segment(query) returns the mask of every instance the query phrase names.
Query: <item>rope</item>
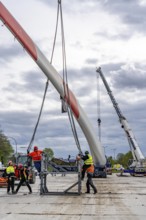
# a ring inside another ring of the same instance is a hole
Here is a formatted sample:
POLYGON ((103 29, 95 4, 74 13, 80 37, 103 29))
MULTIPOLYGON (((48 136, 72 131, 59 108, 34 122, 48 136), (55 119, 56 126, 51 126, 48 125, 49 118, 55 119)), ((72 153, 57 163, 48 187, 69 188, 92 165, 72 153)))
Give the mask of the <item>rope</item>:
POLYGON ((60 9, 61 28, 62 40, 62 49, 63 65, 63 79, 64 93, 66 97, 67 95, 69 102, 68 100, 67 111, 68 115, 72 131, 75 141, 76 144, 79 151, 79 153, 81 153, 81 149, 78 137, 77 132, 75 125, 75 124, 72 112, 70 108, 70 98, 68 84, 67 70, 66 59, 65 41, 64 31, 63 20, 62 9, 61 0, 58 0, 58 4, 60 9))
POLYGON ((101 141, 101 120, 100 116, 101 112, 100 107, 100 88, 99 79, 99 75, 97 72, 97 116, 98 130, 99 141, 101 141))
MULTIPOLYGON (((65 42, 64 32, 63 21, 62 8, 61 4, 61 0, 58 0, 57 17, 56 23, 55 34, 53 44, 52 52, 50 62, 52 64, 55 47, 57 34, 58 27, 59 13, 60 13, 61 22, 61 26, 62 44, 62 48, 63 66, 63 82, 64 92, 65 96, 67 94, 69 100, 69 105, 67 105, 67 110, 70 123, 73 134, 77 147, 79 151, 79 153, 81 153, 81 149, 77 133, 76 129, 72 112, 69 107, 70 105, 70 99, 68 86, 67 71, 66 59, 65 42), (67 93, 66 92, 67 89, 67 93)), ((32 146, 35 136, 38 126, 42 112, 46 95, 47 90, 49 82, 47 80, 45 89, 42 103, 40 111, 36 125, 34 129, 34 131, 30 142, 27 151, 28 154, 32 146)))
MULTIPOLYGON (((29 153, 31 148, 34 141, 34 140, 38 126, 41 116, 44 104, 44 103, 46 96, 47 91, 49 83, 49 82, 48 78, 46 84, 45 88, 42 102, 41 107, 37 121, 37 122, 34 129, 32 137, 28 146, 27 153, 29 153)), ((52 51, 51 56, 50 63, 52 64, 55 47, 57 34, 58 25, 59 15, 59 3, 58 5, 57 14, 56 25, 54 38, 52 51)))
POLYGON ((44 104, 45 99, 48 86, 49 83, 48 80, 47 80, 44 93, 42 102, 39 114, 36 125, 35 126, 33 134, 30 142, 28 146, 27 153, 29 153, 33 143, 35 136, 38 126, 42 112, 44 104))
MULTIPOLYGON (((59 5, 58 3, 57 14, 56 25, 54 38, 52 52, 50 62, 52 64, 54 52, 56 43, 56 40, 58 27, 59 13, 59 5)), ((60 0, 58 0, 58 1, 59 1, 60 0)))

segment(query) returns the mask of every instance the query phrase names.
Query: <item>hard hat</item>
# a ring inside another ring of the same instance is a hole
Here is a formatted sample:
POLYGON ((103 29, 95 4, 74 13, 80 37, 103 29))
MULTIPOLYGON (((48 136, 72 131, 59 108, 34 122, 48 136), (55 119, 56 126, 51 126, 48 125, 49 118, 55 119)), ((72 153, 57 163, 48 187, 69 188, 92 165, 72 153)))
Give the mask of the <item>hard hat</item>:
POLYGON ((38 147, 36 146, 34 146, 34 151, 37 151, 38 149, 38 147))
POLYGON ((23 168, 23 164, 18 164, 18 168, 21 169, 23 168))
POLYGON ((89 152, 87 151, 85 151, 85 154, 89 154, 89 152))
POLYGON ((14 162, 10 161, 9 160, 8 165, 12 165, 13 163, 14 162))

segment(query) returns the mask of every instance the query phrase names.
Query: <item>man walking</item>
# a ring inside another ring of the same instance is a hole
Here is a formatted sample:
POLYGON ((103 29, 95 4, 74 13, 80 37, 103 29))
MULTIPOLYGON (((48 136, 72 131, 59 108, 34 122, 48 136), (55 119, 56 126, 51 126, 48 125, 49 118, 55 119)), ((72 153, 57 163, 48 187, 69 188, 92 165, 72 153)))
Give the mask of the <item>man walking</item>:
POLYGON ((24 183, 25 183, 29 190, 29 194, 33 193, 32 192, 31 186, 29 185, 29 181, 28 176, 29 178, 29 172, 27 168, 28 167, 25 167, 21 164, 19 164, 18 167, 20 174, 19 172, 20 176, 20 181, 15 192, 15 193, 19 193, 18 192, 20 188, 23 184, 24 183))

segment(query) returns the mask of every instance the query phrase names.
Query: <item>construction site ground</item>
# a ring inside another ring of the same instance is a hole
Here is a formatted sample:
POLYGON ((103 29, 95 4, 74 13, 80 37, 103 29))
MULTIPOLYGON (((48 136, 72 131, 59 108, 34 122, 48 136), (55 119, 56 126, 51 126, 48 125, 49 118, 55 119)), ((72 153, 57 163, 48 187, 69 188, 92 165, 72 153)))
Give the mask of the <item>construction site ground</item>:
MULTIPOLYGON (((6 192, 6 188, 0 188, 0 220, 15 220, 19 219, 24 220, 84 220, 137 220, 146 220, 146 177, 132 177, 128 174, 125 176, 119 177, 115 174, 111 174, 106 178, 97 178, 93 180, 98 190, 98 193, 94 195, 92 190, 90 194, 85 194, 86 188, 86 178, 82 183, 82 195, 40 195, 40 181, 38 176, 35 184, 31 184, 33 190, 33 194, 28 194, 28 188, 23 185, 17 195, 8 195, 6 192)), ((77 174, 68 174, 64 176, 57 174, 55 177, 49 174, 47 178, 47 186, 50 191, 57 191, 59 192, 64 190, 77 181, 77 174)), ((77 191, 76 186, 73 190, 77 191)))

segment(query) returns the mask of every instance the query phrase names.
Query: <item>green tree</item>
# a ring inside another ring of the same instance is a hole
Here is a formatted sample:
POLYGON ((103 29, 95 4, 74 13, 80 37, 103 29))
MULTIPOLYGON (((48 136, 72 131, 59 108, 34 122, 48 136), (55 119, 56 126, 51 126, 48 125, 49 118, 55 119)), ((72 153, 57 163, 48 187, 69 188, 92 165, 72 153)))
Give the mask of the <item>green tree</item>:
POLYGON ((44 152, 47 156, 48 161, 52 159, 54 157, 54 153, 52 149, 50 148, 46 148, 45 147, 44 152))
POLYGON ((125 154, 121 153, 120 152, 117 156, 117 161, 115 162, 124 166, 125 162, 124 163, 125 158, 124 160, 125 154))
POLYGON ((115 160, 111 157, 113 156, 111 156, 106 159, 110 162, 110 163, 112 167, 115 163, 115 160))
POLYGON ((120 164, 125 168, 127 168, 129 166, 129 162, 132 158, 133 160, 133 157, 131 151, 127 152, 126 154, 120 153, 117 155, 117 161, 116 162, 120 164))
POLYGON ((6 165, 9 158, 12 154, 14 151, 8 139, 3 133, 4 132, 0 131, 0 161, 5 165, 6 165))
POLYGON ((113 156, 111 156, 107 158, 109 162, 110 162, 112 167, 115 165, 113 164, 120 164, 125 168, 127 169, 129 167, 131 159, 132 161, 133 159, 133 157, 131 151, 128 152, 124 154, 122 153, 118 153, 118 154, 115 161, 112 157, 113 156))
POLYGON ((132 159, 133 160, 132 152, 130 151, 126 153, 124 157, 125 161, 125 168, 129 166, 131 164, 129 163, 132 159))

